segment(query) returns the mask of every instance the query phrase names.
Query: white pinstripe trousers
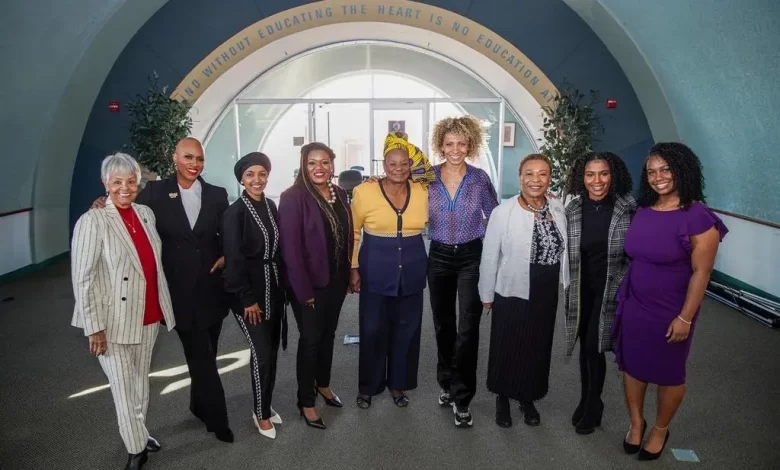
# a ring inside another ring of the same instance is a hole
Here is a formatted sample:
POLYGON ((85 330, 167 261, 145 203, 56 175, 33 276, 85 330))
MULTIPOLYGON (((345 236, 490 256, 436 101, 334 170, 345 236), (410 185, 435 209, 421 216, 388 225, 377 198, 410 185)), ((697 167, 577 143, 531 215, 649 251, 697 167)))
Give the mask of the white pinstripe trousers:
POLYGON ((143 326, 141 344, 121 344, 109 342, 106 353, 98 357, 101 366, 109 381, 116 411, 120 434, 129 454, 141 453, 146 446, 149 435, 145 422, 149 399, 149 376, 152 352, 158 333, 159 323, 143 326))

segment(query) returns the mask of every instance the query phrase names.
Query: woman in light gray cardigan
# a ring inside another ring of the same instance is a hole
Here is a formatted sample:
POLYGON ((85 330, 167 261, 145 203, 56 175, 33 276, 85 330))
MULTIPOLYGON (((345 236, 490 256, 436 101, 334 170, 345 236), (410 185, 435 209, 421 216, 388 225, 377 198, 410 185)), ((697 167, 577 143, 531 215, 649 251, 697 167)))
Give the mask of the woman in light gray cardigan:
POLYGON ((522 161, 519 170, 521 193, 517 198, 502 203, 492 214, 487 227, 480 267, 479 293, 484 306, 493 310, 487 382, 488 389, 497 394, 496 421, 499 426, 510 427, 512 423, 508 400, 513 399, 519 401, 526 425, 535 426, 540 423, 540 416, 533 403, 547 395, 555 319, 558 301, 559 284, 568 285, 568 258, 566 254, 566 221, 562 203, 548 193, 551 176, 551 166, 547 158, 538 154, 531 154, 522 161))

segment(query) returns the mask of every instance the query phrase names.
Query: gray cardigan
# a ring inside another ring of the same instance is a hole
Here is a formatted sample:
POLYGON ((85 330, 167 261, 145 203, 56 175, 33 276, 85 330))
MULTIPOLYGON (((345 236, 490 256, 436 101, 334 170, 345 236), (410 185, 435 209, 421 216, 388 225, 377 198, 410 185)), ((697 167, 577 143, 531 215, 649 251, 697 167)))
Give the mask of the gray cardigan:
MULTIPOLYGON (((515 197, 500 204, 491 214, 483 243, 483 248, 480 266, 479 291, 482 302, 493 302, 495 292, 504 297, 515 297, 525 299, 529 298, 531 245, 533 236, 534 214, 522 208, 515 197)), ((563 236, 567 233, 563 202, 548 195, 549 204, 554 223, 563 236)), ((560 283, 565 287, 569 284, 568 258, 564 252, 561 261, 560 283)), ((564 236, 564 246, 568 242, 564 236)))

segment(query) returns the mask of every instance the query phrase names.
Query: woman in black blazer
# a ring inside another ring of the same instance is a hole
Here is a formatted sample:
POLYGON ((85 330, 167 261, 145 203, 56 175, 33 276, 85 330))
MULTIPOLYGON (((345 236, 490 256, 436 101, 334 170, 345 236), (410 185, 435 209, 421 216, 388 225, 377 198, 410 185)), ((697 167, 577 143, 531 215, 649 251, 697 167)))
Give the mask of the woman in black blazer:
POLYGON ((281 418, 271 407, 272 396, 276 377, 277 354, 285 318, 285 294, 283 288, 279 247, 278 213, 274 202, 263 195, 271 169, 270 159, 264 154, 255 151, 241 158, 234 167, 235 176, 245 189, 240 197, 224 212, 222 233, 224 241, 226 290, 233 295, 231 310, 247 340, 251 351, 251 374, 254 398, 253 421, 260 434, 274 440, 277 434, 273 424, 282 424, 281 418))

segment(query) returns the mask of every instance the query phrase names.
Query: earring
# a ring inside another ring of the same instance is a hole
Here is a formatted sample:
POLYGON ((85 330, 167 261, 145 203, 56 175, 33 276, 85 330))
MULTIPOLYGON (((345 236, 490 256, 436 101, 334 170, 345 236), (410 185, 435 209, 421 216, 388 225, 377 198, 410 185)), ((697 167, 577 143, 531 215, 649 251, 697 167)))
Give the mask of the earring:
POLYGON ((109 192, 110 191, 106 190, 106 196, 109 196, 109 192))

